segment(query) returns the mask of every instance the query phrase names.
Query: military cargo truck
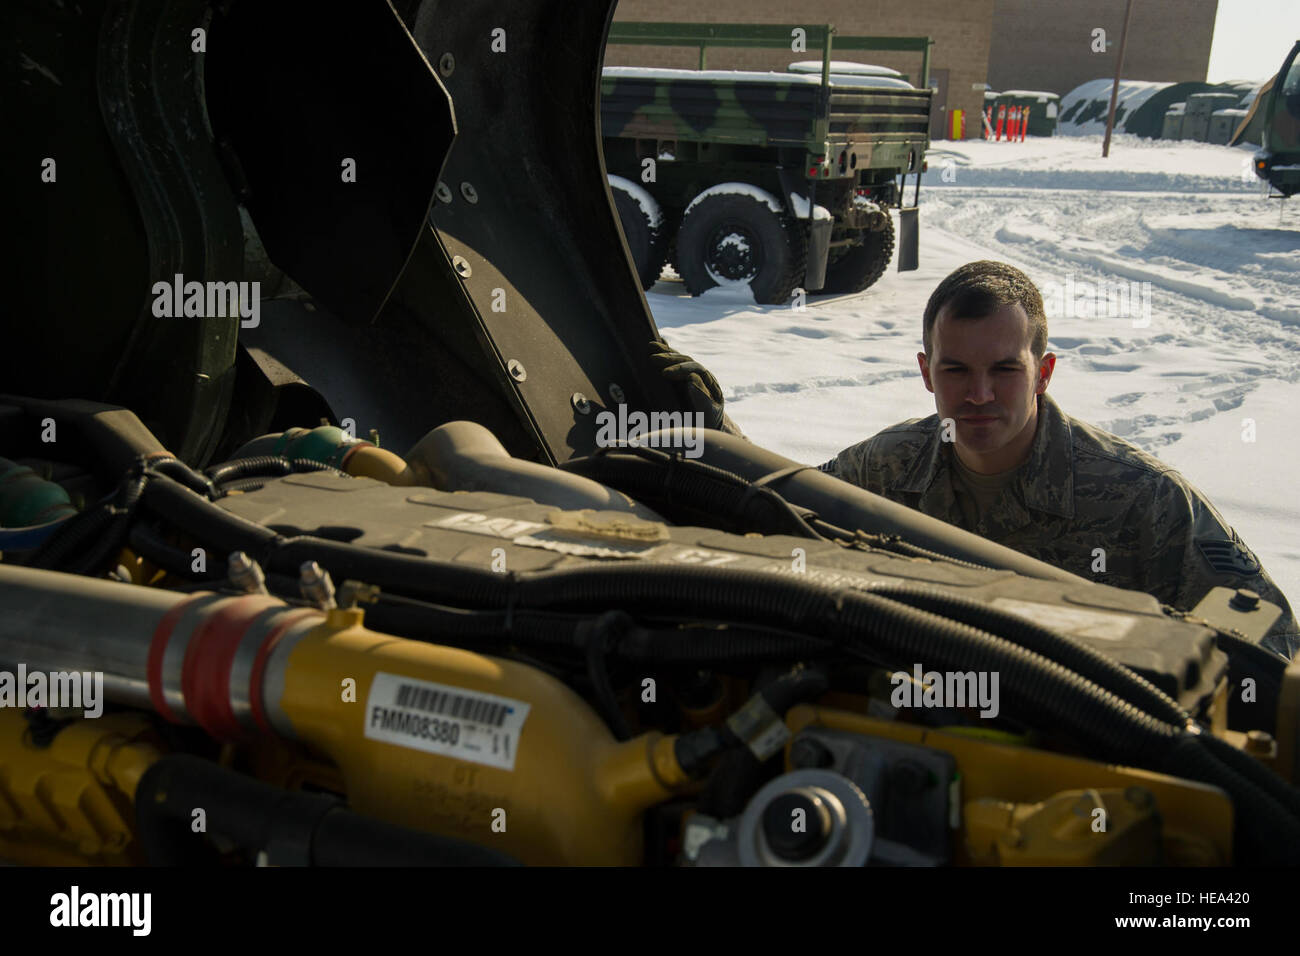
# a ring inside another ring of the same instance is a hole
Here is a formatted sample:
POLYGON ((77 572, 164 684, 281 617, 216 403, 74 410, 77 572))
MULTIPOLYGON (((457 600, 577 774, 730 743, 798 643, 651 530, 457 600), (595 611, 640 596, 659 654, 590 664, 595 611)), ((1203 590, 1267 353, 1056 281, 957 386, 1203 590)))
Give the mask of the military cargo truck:
MULTIPOLYGON (((793 63, 789 73, 606 67, 602 75, 601 121, 606 166, 621 224, 643 287, 649 289, 669 261, 694 296, 718 285, 749 285, 758 303, 786 303, 794 289, 840 293, 863 291, 881 277, 894 253, 895 231, 889 208, 899 207, 903 236, 899 269, 916 268, 916 206, 902 206, 907 175, 920 176, 928 143, 931 90, 915 88, 892 70, 838 62, 830 61, 832 27, 806 28, 809 43, 822 42, 821 73, 809 74, 807 62, 793 63)), ((614 24, 609 41, 672 44, 701 42, 701 68, 706 44, 784 46, 800 27, 668 24, 614 24)), ((922 87, 928 75, 928 38, 835 37, 835 48, 913 50, 923 54, 922 87)))

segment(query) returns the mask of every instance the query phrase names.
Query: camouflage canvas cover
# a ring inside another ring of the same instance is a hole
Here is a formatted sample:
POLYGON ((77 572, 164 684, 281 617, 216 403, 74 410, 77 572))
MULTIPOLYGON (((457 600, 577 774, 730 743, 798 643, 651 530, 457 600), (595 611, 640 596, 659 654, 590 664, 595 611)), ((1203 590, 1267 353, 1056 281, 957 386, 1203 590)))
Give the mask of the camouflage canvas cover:
POLYGON ((830 81, 826 114, 821 107, 823 89, 820 77, 796 74, 621 68, 607 68, 602 75, 601 119, 603 136, 777 147, 796 147, 818 155, 835 155, 847 148, 856 153, 856 162, 842 174, 865 168, 909 168, 909 154, 921 155, 927 145, 931 91, 864 86, 858 78, 830 81))

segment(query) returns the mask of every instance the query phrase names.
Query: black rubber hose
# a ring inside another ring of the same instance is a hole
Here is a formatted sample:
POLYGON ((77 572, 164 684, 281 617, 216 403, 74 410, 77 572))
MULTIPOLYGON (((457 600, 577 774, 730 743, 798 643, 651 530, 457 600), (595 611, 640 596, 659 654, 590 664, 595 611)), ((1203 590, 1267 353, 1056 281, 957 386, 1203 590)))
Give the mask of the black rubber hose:
MULTIPOLYGON (((513 611, 508 622, 505 610, 468 611, 382 593, 375 604, 367 605, 366 623, 374 629, 413 639, 436 643, 456 642, 473 648, 476 642, 509 641, 528 647, 572 651, 581 650, 581 640, 576 634, 576 626, 589 615, 525 610, 513 611)), ((740 625, 721 630, 715 628, 631 627, 608 652, 626 661, 728 664, 791 660, 834 650, 827 639, 740 625)))
POLYGON ((736 619, 764 624, 777 623, 799 627, 822 627, 833 618, 836 591, 796 576, 780 577, 766 572, 668 564, 648 565, 637 562, 570 570, 536 572, 517 579, 516 605, 523 607, 588 607, 594 603, 657 614, 666 607, 689 606, 691 614, 725 620, 736 619))
POLYGON ((990 633, 868 592, 843 592, 837 633, 856 642, 869 641, 872 648, 893 662, 924 662, 928 667, 951 671, 997 672, 1001 693, 1012 701, 1012 709, 1047 727, 1058 728, 1091 753, 1119 753, 1127 760, 1150 759, 1151 734, 1170 736, 1177 730, 1055 662, 990 633), (1134 720, 1150 733, 1135 738, 1131 733, 1134 720))
POLYGON ((142 775, 135 797, 137 834, 151 864, 162 865, 206 861, 211 855, 194 848, 202 842, 189 830, 194 808, 204 808, 208 830, 251 852, 268 851, 272 862, 283 865, 418 866, 441 865, 508 865, 515 862, 497 851, 367 818, 341 808, 337 797, 282 789, 189 754, 174 754, 159 759, 142 775))
POLYGON ((352 579, 370 581, 401 594, 469 607, 501 609, 509 605, 514 587, 512 575, 415 556, 358 547, 332 540, 310 536, 297 536, 286 539, 253 525, 262 535, 262 539, 242 538, 238 532, 230 534, 232 541, 246 543, 231 546, 229 550, 241 548, 250 554, 265 555, 264 568, 295 575, 303 562, 316 559, 337 581, 352 579))
POLYGON ((280 536, 261 526, 224 510, 183 485, 166 477, 158 476, 147 483, 141 501, 147 510, 223 554, 242 549, 258 560, 280 536))
POLYGON ((699 812, 723 820, 739 816, 763 781, 763 766, 748 747, 735 746, 722 752, 698 800, 699 812))
POLYGON ((152 477, 149 471, 136 470, 122 481, 111 499, 100 503, 92 509, 68 520, 28 559, 27 566, 36 568, 66 570, 71 573, 92 573, 111 554, 122 547, 146 482, 152 477))
POLYGON ((287 475, 292 471, 288 460, 277 456, 260 456, 233 460, 206 469, 206 474, 213 484, 219 486, 227 482, 242 478, 258 475, 268 476, 287 475))
POLYGON ((824 655, 836 649, 828 639, 792 633, 774 633, 771 629, 739 624, 730 626, 725 630, 696 628, 655 630, 646 628, 634 628, 619 642, 617 653, 627 660, 705 664, 758 663, 824 655))
POLYGON ((355 866, 423 866, 478 867, 519 866, 519 861, 499 851, 466 841, 417 831, 336 808, 330 811, 320 820, 313 843, 313 865, 330 867, 355 866))
POLYGON ((611 683, 606 662, 607 649, 611 642, 616 642, 633 624, 631 617, 621 610, 614 610, 601 615, 593 621, 585 621, 579 624, 576 631, 576 637, 585 647, 587 672, 598 707, 615 738, 620 742, 632 739, 632 731, 619 705, 611 683))
POLYGON ((261 477, 251 477, 227 481, 222 484, 219 489, 220 498, 236 493, 244 493, 261 489, 271 480, 273 476, 265 476, 261 477))
POLYGON ((1300 818, 1300 790, 1290 785, 1282 778, 1261 764, 1258 760, 1222 739, 1207 733, 1203 735, 1204 746, 1222 763, 1231 768, 1240 775, 1255 780, 1276 799, 1285 805, 1300 818))
POLYGON ((329 465, 309 459, 291 459, 275 456, 261 456, 233 460, 208 468, 207 474, 212 483, 218 487, 236 480, 251 477, 274 477, 303 472, 328 471, 336 475, 344 475, 345 473, 329 465))
POLYGON ((800 663, 783 673, 774 680, 761 688, 760 693, 774 711, 783 716, 796 704, 804 701, 813 700, 821 696, 830 686, 829 678, 825 671, 819 666, 800 663))
MULTIPOLYGON (((1161 765, 1154 768, 1178 777, 1204 782, 1224 790, 1232 799, 1234 820, 1234 839, 1245 852, 1241 853, 1250 864, 1270 866, 1300 866, 1300 824, 1288 806, 1274 797, 1267 787, 1257 786, 1264 778, 1256 774, 1247 777, 1220 759, 1206 734, 1183 734, 1166 750, 1161 765)), ((1281 780, 1264 768, 1258 767, 1275 780, 1281 780)))
POLYGON ((515 612, 508 618, 503 610, 469 610, 426 602, 381 592, 374 603, 365 605, 367 625, 378 630, 432 643, 443 643, 452 638, 468 645, 478 641, 498 641, 511 640, 523 645, 541 646, 549 649, 576 650, 580 645, 574 629, 584 615, 564 615, 530 611, 515 612))
MULTIPOLYGON (((735 816, 741 812, 761 780, 763 764, 745 741, 735 735, 730 717, 721 727, 706 727, 680 735, 675 745, 675 755, 680 765, 689 776, 699 776, 711 761, 717 759, 717 764, 700 799, 700 811, 719 818, 735 816)), ((790 708, 799 703, 814 700, 829 688, 829 678, 821 668, 800 662, 763 686, 758 693, 773 711, 783 720, 790 708)), ((750 706, 747 701, 741 712, 750 706)))
POLYGON ((73 573, 91 574, 99 571, 104 563, 119 552, 125 544, 144 487, 149 478, 147 474, 141 473, 128 478, 119 492, 118 499, 110 509, 113 514, 112 520, 90 546, 88 551, 72 562, 73 573))
POLYGON ((61 570, 71 554, 84 548, 88 542, 97 539, 112 523, 115 517, 112 502, 102 502, 90 510, 85 511, 63 523, 27 560, 26 565, 33 568, 49 570, 61 570))
POLYGON ((616 489, 637 500, 663 501, 711 517, 720 516, 743 524, 750 530, 771 534, 786 534, 817 539, 823 539, 793 507, 774 491, 747 481, 740 476, 708 464, 650 449, 636 449, 629 453, 606 452, 562 463, 560 468, 616 489))
POLYGON ((1271 792, 1277 784, 1287 786, 1264 767, 1230 766, 1218 757, 1207 733, 1192 733, 1159 720, 1045 658, 964 625, 935 618, 928 629, 909 634, 909 616, 924 613, 907 607, 904 614, 882 605, 878 595, 858 594, 845 596, 845 623, 851 628, 864 625, 875 630, 873 645, 896 655, 910 651, 948 670, 996 670, 1008 689, 1011 708, 1041 726, 1064 724, 1066 731, 1084 744, 1083 751, 1222 787, 1233 800, 1236 835, 1248 849, 1247 855, 1269 865, 1295 865, 1300 862, 1300 820, 1290 809, 1290 802, 1276 799, 1271 792))
POLYGON ((207 573, 198 575, 192 570, 194 558, 191 552, 171 544, 155 529, 147 523, 137 521, 132 527, 128 536, 128 543, 139 554, 167 572, 188 580, 206 582, 210 584, 224 581, 227 575, 227 561, 214 553, 207 560, 207 573))
POLYGON ((215 499, 217 494, 214 484, 206 475, 192 468, 187 464, 175 458, 168 458, 150 463, 149 469, 152 473, 164 475, 210 500, 215 499))
POLYGON ((1022 617, 961 596, 913 585, 886 584, 872 587, 870 592, 895 599, 919 609, 936 613, 998 635, 1057 662, 1160 719, 1177 726, 1187 725, 1193 719, 1180 705, 1163 691, 1126 667, 1067 636, 1022 617))

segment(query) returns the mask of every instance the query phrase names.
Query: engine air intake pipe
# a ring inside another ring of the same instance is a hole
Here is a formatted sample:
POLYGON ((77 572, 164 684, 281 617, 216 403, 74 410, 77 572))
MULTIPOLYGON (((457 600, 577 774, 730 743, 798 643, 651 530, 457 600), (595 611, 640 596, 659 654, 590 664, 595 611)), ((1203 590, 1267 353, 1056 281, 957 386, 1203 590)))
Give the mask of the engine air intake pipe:
POLYGON ((197 724, 218 740, 268 734, 292 739, 327 757, 343 775, 350 809, 377 820, 491 846, 522 862, 540 864, 638 865, 643 859, 642 813, 690 781, 674 757, 675 738, 654 731, 619 744, 587 703, 558 679, 525 664, 379 633, 365 628, 360 610, 302 608, 265 595, 183 594, 0 564, 0 665, 25 663, 29 671, 103 671, 105 698, 140 709, 152 709, 174 723, 197 724))

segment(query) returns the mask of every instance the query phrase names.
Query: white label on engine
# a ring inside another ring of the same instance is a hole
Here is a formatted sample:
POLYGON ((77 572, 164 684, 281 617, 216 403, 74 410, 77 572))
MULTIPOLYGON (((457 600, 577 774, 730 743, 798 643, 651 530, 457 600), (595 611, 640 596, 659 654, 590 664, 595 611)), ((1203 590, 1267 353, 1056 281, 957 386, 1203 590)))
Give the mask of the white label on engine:
POLYGON ((367 700, 364 733, 367 738, 512 771, 523 725, 530 709, 529 703, 487 693, 380 672, 372 680, 367 700))
POLYGON ((1122 640, 1136 624, 1136 618, 1127 615, 1107 613, 1057 605, 999 597, 990 602, 992 606, 1025 618, 1037 624, 1072 635, 1111 640, 1122 640))
POLYGON ((717 567, 726 565, 741 558, 742 555, 720 552, 699 548, 686 548, 669 555, 667 559, 674 562, 717 567))
POLYGON ((425 522, 425 526, 436 527, 507 539, 513 539, 524 534, 546 528, 547 524, 506 517, 491 517, 484 513, 462 512, 449 517, 425 522))

